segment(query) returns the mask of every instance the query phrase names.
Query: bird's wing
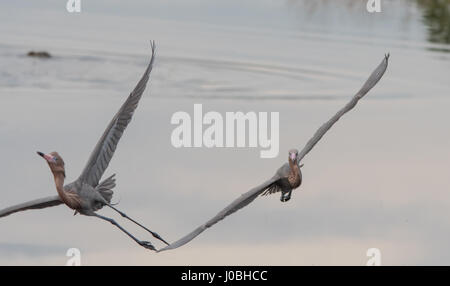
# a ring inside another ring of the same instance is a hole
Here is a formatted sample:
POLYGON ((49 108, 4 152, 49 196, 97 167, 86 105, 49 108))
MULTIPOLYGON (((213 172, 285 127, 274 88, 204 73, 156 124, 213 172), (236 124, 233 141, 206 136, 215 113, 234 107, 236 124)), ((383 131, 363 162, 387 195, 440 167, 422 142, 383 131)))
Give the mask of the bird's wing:
POLYGON ((3 209, 0 210, 0 217, 4 217, 16 212, 32 209, 40 209, 59 205, 63 203, 60 199, 59 196, 55 195, 57 196, 52 196, 34 200, 30 201, 3 209))
POLYGON ((269 195, 282 191, 282 188, 277 184, 272 184, 266 188, 262 193, 261 191, 261 196, 265 196, 269 195))
MULTIPOLYGON (((277 178, 284 178, 288 176, 291 169, 290 168, 289 163, 285 163, 279 168, 273 178, 277 179, 275 181, 279 179, 277 178)), ((281 188, 280 184, 275 183, 271 183, 262 193, 261 191, 261 196, 265 196, 279 192, 283 191, 282 190, 282 186, 281 188)))
POLYGON ((362 87, 350 101, 331 118, 326 122, 317 130, 313 136, 306 144, 299 154, 298 157, 298 165, 304 157, 316 144, 331 127, 346 113, 355 107, 358 102, 363 96, 367 94, 369 90, 373 88, 378 82, 386 71, 388 64, 389 54, 386 54, 384 58, 377 68, 375 69, 362 87))
POLYGON ((248 205, 260 195, 269 186, 274 183, 278 179, 275 177, 271 179, 243 194, 235 200, 211 219, 205 223, 198 227, 193 231, 175 242, 159 250, 158 252, 174 249, 179 247, 189 242, 208 228, 215 224, 229 215, 248 205))
POLYGON ((107 167, 114 153, 118 143, 125 129, 131 120, 134 112, 145 89, 152 69, 155 56, 155 43, 151 41, 152 56, 149 64, 144 74, 134 89, 130 94, 110 123, 95 147, 83 171, 78 180, 94 187, 98 185, 99 181, 107 167))
MULTIPOLYGON (((248 205, 259 195, 263 193, 267 190, 271 190, 271 186, 280 178, 276 174, 273 178, 243 194, 215 216, 204 224, 200 226, 193 231, 182 238, 159 251, 171 250, 179 247, 189 242, 205 230, 236 211, 248 205)), ((388 63, 389 54, 387 54, 381 63, 372 73, 364 85, 346 106, 339 111, 332 118, 319 128, 319 129, 302 150, 299 155, 299 161, 308 153, 321 138, 333 125, 336 122, 347 112, 353 108, 357 103, 380 79, 383 75, 387 67, 388 63)))

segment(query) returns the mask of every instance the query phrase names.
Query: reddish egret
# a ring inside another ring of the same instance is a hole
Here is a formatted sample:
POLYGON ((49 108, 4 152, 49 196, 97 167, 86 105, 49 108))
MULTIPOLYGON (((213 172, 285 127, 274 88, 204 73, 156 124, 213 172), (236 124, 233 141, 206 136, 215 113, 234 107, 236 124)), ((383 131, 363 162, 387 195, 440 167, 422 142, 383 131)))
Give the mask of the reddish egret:
POLYGON ((0 210, 0 218, 16 212, 32 209, 39 209, 64 204, 75 211, 75 214, 79 213, 83 215, 96 217, 111 223, 117 227, 140 245, 148 249, 156 250, 150 242, 137 239, 114 220, 96 213, 100 209, 104 206, 108 206, 125 218, 131 221, 144 229, 150 233, 156 238, 167 244, 157 233, 153 232, 147 228, 126 215, 111 204, 113 194, 112 190, 115 186, 114 174, 101 182, 100 181, 114 153, 118 143, 124 131, 131 120, 134 112, 145 89, 152 69, 155 55, 155 44, 151 41, 152 56, 149 64, 144 74, 134 89, 123 104, 106 129, 94 149, 82 173, 78 179, 71 183, 64 186, 65 174, 64 162, 60 155, 56 152, 45 154, 41 152, 36 152, 46 160, 53 175, 58 195, 43 198, 16 205, 2 210, 0 210))
POLYGON ((300 162, 303 158, 316 144, 331 127, 346 113, 355 107, 358 102, 370 89, 376 85, 383 75, 387 68, 389 55, 388 53, 379 65, 372 73, 362 87, 351 100, 330 119, 321 126, 307 143, 300 153, 294 149, 289 152, 288 162, 278 169, 275 175, 270 179, 258 186, 243 194, 235 200, 211 219, 185 236, 159 251, 163 251, 177 248, 189 242, 208 228, 215 224, 227 216, 248 205, 260 195, 266 195, 281 191, 281 201, 285 202, 289 200, 291 195, 292 190, 300 186, 302 179, 300 169, 300 162))

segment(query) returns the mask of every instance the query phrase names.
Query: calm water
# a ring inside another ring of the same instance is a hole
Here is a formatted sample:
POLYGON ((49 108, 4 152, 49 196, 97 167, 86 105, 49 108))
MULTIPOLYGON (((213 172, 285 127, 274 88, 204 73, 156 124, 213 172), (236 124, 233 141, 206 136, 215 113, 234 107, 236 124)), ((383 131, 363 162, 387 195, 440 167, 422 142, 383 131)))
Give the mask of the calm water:
MULTIPOLYGON (((150 4, 134 1, 82 1, 82 14, 68 14, 60 1, 0 3, 0 145, 2 157, 0 165, 2 207, 55 193, 51 173, 34 151, 57 151, 65 158, 68 181, 77 178, 101 133, 142 74, 150 56, 149 39, 157 41, 157 61, 144 97, 105 175, 118 173, 115 197, 121 209, 172 241, 204 222, 242 193, 265 180, 287 159, 287 149, 302 147, 320 124, 326 120, 354 94, 388 51, 391 55, 390 65, 383 79, 360 105, 337 124, 304 160, 304 182, 288 204, 280 204, 278 196, 260 199, 209 230, 179 250, 156 255, 142 250, 111 226, 93 218, 74 216, 64 207, 22 213, 0 220, 0 264, 65 264, 67 248, 75 247, 81 250, 83 264, 307 264, 366 264, 366 249, 373 247, 381 249, 383 264, 450 264, 450 222, 447 217, 450 204, 448 168, 450 158, 448 129, 450 53, 448 1, 382 1, 383 13, 369 14, 365 9, 365 1, 252 1, 224 1, 220 3, 200 1, 154 1, 150 4), (182 110, 192 114, 194 103, 202 103, 204 111, 280 111, 280 155, 273 159, 259 159, 259 149, 175 149, 170 143, 172 113, 182 110), (55 57, 48 60, 25 57, 29 50, 47 50, 55 57)), ((124 222, 124 226, 146 240, 147 234, 124 222)), ((105 215, 116 216, 107 210, 101 210, 105 215)))

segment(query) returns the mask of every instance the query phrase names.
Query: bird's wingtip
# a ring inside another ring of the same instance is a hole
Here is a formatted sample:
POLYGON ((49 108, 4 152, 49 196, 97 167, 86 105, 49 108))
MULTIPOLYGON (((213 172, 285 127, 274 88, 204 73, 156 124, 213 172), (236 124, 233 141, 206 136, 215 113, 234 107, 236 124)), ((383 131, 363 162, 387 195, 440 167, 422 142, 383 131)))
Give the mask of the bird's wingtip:
POLYGON ((150 40, 150 45, 153 53, 155 51, 156 47, 155 40, 150 40))
POLYGON ((156 253, 160 253, 161 252, 169 249, 167 245, 166 247, 164 247, 160 249, 156 250, 156 253))

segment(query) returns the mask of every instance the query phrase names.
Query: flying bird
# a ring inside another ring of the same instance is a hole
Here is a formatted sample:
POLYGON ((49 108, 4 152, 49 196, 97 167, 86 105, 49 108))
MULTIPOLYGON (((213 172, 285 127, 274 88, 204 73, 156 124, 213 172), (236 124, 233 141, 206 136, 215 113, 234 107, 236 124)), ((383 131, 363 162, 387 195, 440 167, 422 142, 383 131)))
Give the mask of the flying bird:
POLYGON ((302 174, 300 169, 303 165, 299 165, 298 154, 298 149, 291 149, 288 154, 288 162, 280 167, 272 178, 272 182, 262 193, 263 196, 271 194, 278 192, 281 192, 280 202, 286 202, 290 200, 292 191, 300 186, 302 181, 302 174))
POLYGON ((113 219, 95 213, 105 206, 109 207, 120 214, 123 217, 131 221, 146 230, 156 238, 168 244, 161 236, 129 217, 123 212, 117 209, 111 202, 113 194, 112 190, 115 186, 115 174, 100 182, 100 180, 109 164, 116 149, 118 143, 124 131, 131 120, 146 87, 153 66, 155 55, 155 43, 151 41, 152 56, 143 76, 110 122, 94 149, 84 169, 78 179, 71 183, 64 185, 65 177, 65 165, 61 156, 56 152, 45 154, 41 152, 37 152, 39 156, 45 159, 53 175, 56 188, 58 195, 43 198, 27 202, 0 210, 0 217, 4 217, 16 212, 32 209, 40 209, 64 204, 75 211, 77 213, 88 216, 96 217, 111 223, 121 230, 137 243, 147 249, 156 250, 154 246, 148 241, 142 241, 136 238, 113 219))
POLYGON ((362 87, 352 98, 348 103, 318 129, 310 140, 306 144, 300 153, 295 149, 290 150, 288 154, 288 162, 281 166, 277 171, 274 176, 265 182, 245 193, 235 200, 216 215, 205 223, 195 229, 190 233, 169 245, 159 250, 158 252, 175 249, 189 242, 207 229, 231 214, 246 206, 256 199, 259 195, 269 195, 277 192, 281 192, 281 201, 285 202, 290 199, 292 191, 300 186, 302 179, 300 168, 304 165, 299 163, 311 150, 332 126, 346 113, 355 107, 359 100, 371 89, 376 85, 386 71, 388 64, 389 54, 386 54, 379 66, 374 70, 362 87))

